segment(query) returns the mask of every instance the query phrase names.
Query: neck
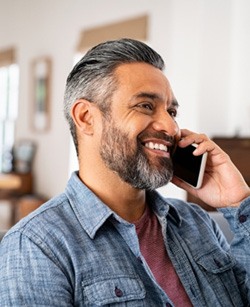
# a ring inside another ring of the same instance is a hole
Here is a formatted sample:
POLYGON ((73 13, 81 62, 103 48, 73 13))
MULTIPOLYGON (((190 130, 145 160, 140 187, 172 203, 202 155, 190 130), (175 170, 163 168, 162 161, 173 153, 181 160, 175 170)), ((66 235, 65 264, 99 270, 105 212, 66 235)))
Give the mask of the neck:
POLYGON ((92 168, 88 167, 80 167, 79 176, 86 186, 90 189, 109 207, 116 213, 121 217, 129 222, 133 222, 139 219, 142 215, 145 209, 146 203, 146 195, 145 190, 139 190, 134 188, 128 184, 122 181, 119 176, 115 173, 106 168, 98 171, 98 167, 92 168))

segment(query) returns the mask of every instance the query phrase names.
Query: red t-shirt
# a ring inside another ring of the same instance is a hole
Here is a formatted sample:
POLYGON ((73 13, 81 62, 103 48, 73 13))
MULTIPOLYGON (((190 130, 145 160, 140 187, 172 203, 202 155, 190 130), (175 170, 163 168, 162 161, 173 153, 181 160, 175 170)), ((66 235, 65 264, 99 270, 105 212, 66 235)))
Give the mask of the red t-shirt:
POLYGON ((186 293, 184 288, 174 268, 166 250, 163 238, 161 226, 155 214, 147 207, 142 217, 138 221, 134 223, 136 227, 136 231, 139 239, 140 248, 141 252, 152 272, 156 280, 161 287, 169 297, 176 306, 186 307, 187 306, 192 306, 189 298, 186 293))

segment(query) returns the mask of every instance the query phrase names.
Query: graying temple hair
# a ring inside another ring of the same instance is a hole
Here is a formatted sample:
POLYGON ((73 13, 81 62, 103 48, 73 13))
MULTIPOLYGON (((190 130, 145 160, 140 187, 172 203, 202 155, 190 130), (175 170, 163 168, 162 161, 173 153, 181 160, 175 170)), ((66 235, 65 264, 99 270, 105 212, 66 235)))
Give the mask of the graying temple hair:
POLYGON ((161 70, 164 70, 164 62, 160 55, 147 45, 145 43, 132 39, 125 38, 117 40, 109 41, 99 44, 88 51, 78 63, 74 67, 67 79, 64 100, 64 114, 68 122, 75 146, 78 155, 78 144, 75 125, 70 113, 72 107, 76 100, 83 98, 98 105, 104 116, 108 116, 111 97, 117 86, 117 81, 115 77, 114 70, 120 65, 125 63, 142 62, 147 63, 161 70))

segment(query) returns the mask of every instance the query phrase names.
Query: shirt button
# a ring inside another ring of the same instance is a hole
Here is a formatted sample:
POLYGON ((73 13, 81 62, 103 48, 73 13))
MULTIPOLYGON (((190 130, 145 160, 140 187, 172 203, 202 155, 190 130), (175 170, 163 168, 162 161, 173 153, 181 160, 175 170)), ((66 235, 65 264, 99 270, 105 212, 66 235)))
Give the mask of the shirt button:
POLYGON ((221 268, 222 266, 221 262, 219 260, 215 259, 214 260, 214 261, 218 268, 221 268))
POLYGON ((239 218, 239 222, 242 223, 246 222, 247 220, 247 216, 245 215, 240 215, 239 218))
POLYGON ((115 288, 115 295, 118 297, 122 297, 123 295, 123 294, 122 290, 116 287, 115 288))

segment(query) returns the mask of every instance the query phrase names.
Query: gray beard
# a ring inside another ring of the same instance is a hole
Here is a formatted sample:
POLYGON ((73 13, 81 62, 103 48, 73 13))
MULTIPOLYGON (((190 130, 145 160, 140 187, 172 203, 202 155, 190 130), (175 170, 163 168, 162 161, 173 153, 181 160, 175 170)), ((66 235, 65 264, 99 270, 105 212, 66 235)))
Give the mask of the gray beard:
POLYGON ((123 132, 113 123, 108 123, 103 120, 104 127, 100 150, 100 154, 107 167, 118 174, 122 180, 137 189, 153 190, 167 184, 172 179, 173 173, 173 166, 171 158, 159 157, 155 159, 154 164, 151 163, 144 150, 144 146, 140 142, 138 136, 137 144, 133 145, 127 134, 123 132))

